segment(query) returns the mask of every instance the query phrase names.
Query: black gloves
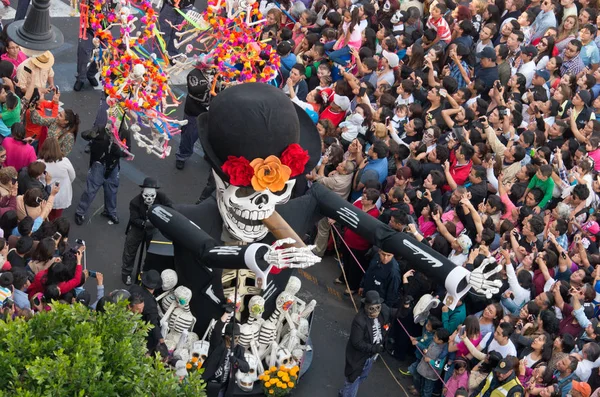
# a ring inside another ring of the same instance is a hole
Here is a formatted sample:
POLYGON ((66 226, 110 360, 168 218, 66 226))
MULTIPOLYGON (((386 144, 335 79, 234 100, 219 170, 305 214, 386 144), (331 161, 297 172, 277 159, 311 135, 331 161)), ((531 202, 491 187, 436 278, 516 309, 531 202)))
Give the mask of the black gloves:
POLYGON ((377 353, 382 353, 384 351, 384 347, 383 344, 378 344, 374 346, 374 352, 377 353))

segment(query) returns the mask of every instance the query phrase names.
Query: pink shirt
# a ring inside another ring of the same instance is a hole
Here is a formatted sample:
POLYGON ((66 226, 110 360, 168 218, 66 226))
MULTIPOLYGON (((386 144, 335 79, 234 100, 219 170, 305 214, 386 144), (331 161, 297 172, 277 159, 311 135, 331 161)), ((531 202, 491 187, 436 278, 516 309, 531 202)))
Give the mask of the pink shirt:
POLYGON ((594 160, 595 164, 595 171, 600 171, 600 148, 593 151, 589 152, 588 151, 588 156, 592 158, 594 160))
POLYGON ((6 150, 6 159, 4 163, 4 167, 12 166, 18 171, 22 168, 37 160, 37 157, 34 149, 31 145, 20 142, 11 137, 8 137, 3 140, 2 145, 6 150))
POLYGON ((16 60, 8 56, 8 53, 6 53, 1 56, 0 55, 0 60, 5 60, 10 62, 14 65, 14 69, 11 78, 14 78, 16 75, 16 71, 18 66, 28 58, 26 54, 21 51, 20 50, 16 60))

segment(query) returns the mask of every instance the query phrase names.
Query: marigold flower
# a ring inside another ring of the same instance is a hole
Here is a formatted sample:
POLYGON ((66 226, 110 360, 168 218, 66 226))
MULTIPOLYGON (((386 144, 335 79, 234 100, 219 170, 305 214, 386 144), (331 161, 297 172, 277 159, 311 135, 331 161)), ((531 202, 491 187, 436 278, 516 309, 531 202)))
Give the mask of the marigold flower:
POLYGON ((255 170, 251 180, 252 187, 257 191, 263 191, 268 188, 271 192, 278 192, 284 189, 286 182, 290 179, 291 173, 291 169, 282 163, 278 157, 272 155, 263 160, 259 158, 252 161, 249 165, 255 170))
POLYGON ((292 388, 296 385, 292 382, 289 382, 287 383, 288 387, 292 388))

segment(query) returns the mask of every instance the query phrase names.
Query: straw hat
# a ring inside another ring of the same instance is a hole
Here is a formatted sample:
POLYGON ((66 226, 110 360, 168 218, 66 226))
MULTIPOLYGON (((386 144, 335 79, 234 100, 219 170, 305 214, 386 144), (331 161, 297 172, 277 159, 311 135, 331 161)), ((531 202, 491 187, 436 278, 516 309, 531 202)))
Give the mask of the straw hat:
POLYGON ((41 69, 48 69, 52 67, 54 63, 54 58, 53 54, 49 51, 46 51, 40 55, 36 57, 31 59, 31 62, 36 66, 41 69))

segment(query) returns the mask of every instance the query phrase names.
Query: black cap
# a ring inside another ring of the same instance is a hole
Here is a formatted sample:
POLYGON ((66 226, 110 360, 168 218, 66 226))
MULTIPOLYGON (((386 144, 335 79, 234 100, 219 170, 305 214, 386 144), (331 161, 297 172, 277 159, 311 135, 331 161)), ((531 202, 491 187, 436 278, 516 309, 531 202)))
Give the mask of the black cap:
POLYGON ((229 336, 233 335, 232 334, 232 332, 234 336, 238 336, 242 334, 241 333, 240 327, 238 323, 234 323, 236 324, 229 322, 226 326, 224 335, 229 336))
POLYGON ((494 49, 490 47, 486 47, 476 55, 480 58, 488 58, 494 60, 497 58, 496 53, 494 49))
POLYGON ((162 280, 159 273, 155 270, 153 269, 142 273, 141 279, 142 281, 143 286, 144 286, 149 289, 156 289, 162 286, 162 280))
POLYGON ((367 291, 364 298, 362 299, 362 303, 367 304, 380 304, 384 302, 384 301, 380 296, 378 292, 374 290, 370 290, 372 291, 367 291))
POLYGON ((538 51, 536 47, 531 45, 528 45, 524 47, 523 46, 522 53, 531 57, 535 57, 538 53, 538 51))
POLYGON ((160 189, 160 187, 156 179, 155 179, 151 177, 146 177, 144 180, 142 185, 138 185, 142 188, 151 188, 160 189))
POLYGON ((85 306, 89 306, 91 301, 91 296, 89 292, 85 290, 83 290, 79 292, 76 297, 76 301, 84 305, 85 306))
POLYGON ((517 357, 508 356, 507 357, 502 359, 494 370, 497 374, 505 374, 514 369, 518 361, 517 357))
POLYGON ((575 95, 579 95, 579 96, 584 103, 585 105, 589 106, 592 98, 592 96, 588 90, 581 90, 575 95))

